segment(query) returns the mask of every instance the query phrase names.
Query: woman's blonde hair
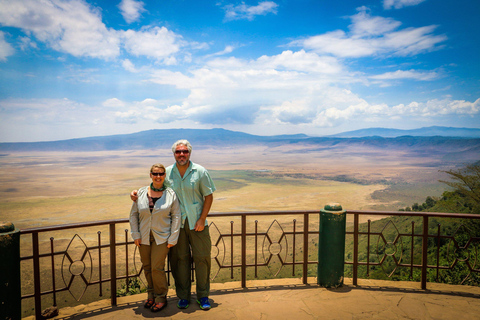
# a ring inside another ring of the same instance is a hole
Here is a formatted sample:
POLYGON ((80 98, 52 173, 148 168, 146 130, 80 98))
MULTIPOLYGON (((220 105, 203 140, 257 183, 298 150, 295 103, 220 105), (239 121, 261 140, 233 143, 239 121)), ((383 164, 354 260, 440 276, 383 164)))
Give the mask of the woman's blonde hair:
POLYGON ((150 173, 152 173, 154 168, 158 168, 163 169, 164 173, 166 170, 163 164, 159 163, 152 165, 151 170, 150 168, 150 173))

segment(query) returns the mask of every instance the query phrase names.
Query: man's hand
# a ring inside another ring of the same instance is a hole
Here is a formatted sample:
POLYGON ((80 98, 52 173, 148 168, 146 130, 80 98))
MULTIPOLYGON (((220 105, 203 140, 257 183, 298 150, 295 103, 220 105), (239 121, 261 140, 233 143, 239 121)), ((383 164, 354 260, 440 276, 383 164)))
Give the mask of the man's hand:
POLYGON ((138 199, 137 190, 133 190, 130 195, 132 201, 136 201, 138 199))
POLYGON ((138 239, 134 240, 135 245, 138 247, 141 245, 141 239, 138 239))
POLYGON ((204 230, 205 224, 205 219, 201 218, 199 218, 196 223, 194 229, 194 231, 198 231, 199 232, 204 230))
POLYGON ((197 221, 194 228, 194 231, 200 232, 204 230, 205 226, 206 219, 207 217, 213 202, 213 195, 211 194, 206 196, 205 195, 202 211, 200 217, 197 221))

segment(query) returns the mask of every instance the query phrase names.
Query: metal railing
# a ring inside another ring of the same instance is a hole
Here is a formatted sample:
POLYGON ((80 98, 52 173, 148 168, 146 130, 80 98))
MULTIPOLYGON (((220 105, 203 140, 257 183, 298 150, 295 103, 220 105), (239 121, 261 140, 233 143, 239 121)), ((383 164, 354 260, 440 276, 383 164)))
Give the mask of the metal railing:
MULTIPOLYGON (((128 219, 113 220, 24 229, 20 230, 22 251, 21 261, 26 264, 21 268, 32 268, 33 280, 33 289, 22 288, 22 300, 33 299, 36 318, 41 319, 42 298, 48 296, 55 307, 59 293, 68 291, 78 302, 88 288, 98 287, 98 296, 102 297, 105 291, 110 291, 111 305, 117 305, 117 291, 119 280, 125 280, 127 286, 130 278, 139 277, 142 269, 137 267, 136 250, 127 229, 121 227, 128 224, 128 219), (55 233, 61 234, 59 239, 39 240, 55 233), (66 232, 75 228, 75 235, 65 236, 66 232), (90 228, 103 229, 92 232, 90 228), (104 233, 108 233, 107 242, 105 238, 104 233), (31 254, 24 253, 30 248, 31 254)), ((247 287, 247 278, 301 277, 305 285, 309 276, 316 276, 319 211, 277 211, 273 212, 255 212, 211 213, 209 217, 212 242, 212 281, 229 281, 239 278, 241 287, 247 287), (268 270, 259 276, 258 270, 268 270)), ((428 241, 451 241, 455 251, 472 250, 476 252, 480 238, 473 233, 464 245, 457 242, 455 232, 451 234, 440 234, 440 226, 435 234, 429 234, 429 218, 444 218, 478 220, 480 215, 414 212, 366 211, 348 210, 347 215, 347 227, 346 237, 353 237, 347 253, 353 259, 345 261, 345 268, 352 268, 353 285, 357 285, 359 268, 366 268, 366 276, 369 277, 371 268, 384 267, 389 258, 394 270, 386 276, 391 276, 401 268, 409 268, 413 280, 413 270, 421 270, 421 288, 426 289, 428 270, 437 270, 437 280, 439 271, 450 269, 460 262, 466 262, 471 273, 480 273, 477 254, 455 255, 454 260, 450 266, 439 265, 439 251, 435 264, 429 263, 427 257, 428 241), (420 226, 413 220, 410 232, 400 232, 392 220, 396 217, 409 217, 420 220, 420 226), (371 229, 373 224, 370 220, 360 224, 362 216, 388 216, 388 220, 381 220, 384 227, 376 231, 371 229), (409 252, 410 258, 406 263, 403 255, 409 252), (377 249, 371 243, 377 240, 377 249), (392 240, 392 232, 386 232, 388 228, 394 231, 392 240), (420 253, 421 258, 413 258, 420 253)), ((166 271, 170 282, 170 270, 166 271)), ((23 270, 27 275, 30 270, 23 270)))
POLYGON ((391 273, 385 271, 390 278, 400 267, 408 268, 410 272, 410 279, 413 279, 413 272, 415 268, 421 270, 420 280, 422 289, 427 289, 427 278, 429 270, 435 270, 437 283, 439 279, 439 271, 444 270, 452 270, 460 263, 465 263, 468 270, 467 274, 462 283, 475 273, 480 274, 480 258, 478 254, 480 242, 480 229, 471 230, 461 233, 462 223, 448 234, 442 234, 441 230, 442 224, 437 222, 429 228, 432 220, 454 219, 458 220, 463 219, 480 221, 480 215, 474 214, 419 212, 375 211, 363 211, 351 210, 346 213, 354 215, 353 230, 345 232, 353 236, 353 261, 346 261, 345 265, 353 265, 352 277, 353 285, 357 285, 359 266, 366 266, 366 276, 369 276, 370 266, 383 266, 388 256, 394 261, 391 273), (387 221, 379 231, 375 232, 371 230, 371 219, 366 222, 366 231, 360 231, 359 217, 368 216, 410 217, 415 218, 420 222, 418 227, 415 221, 411 221, 411 228, 409 232, 400 232, 391 220, 387 221), (440 253, 441 243, 449 242, 450 255, 447 253, 449 265, 441 265, 440 253), (365 261, 359 261, 360 235, 367 238, 365 261), (377 238, 377 243, 383 243, 377 246, 377 262, 371 262, 371 242, 372 236, 377 238), (433 239, 435 246, 434 263, 428 260, 428 245, 433 239), (386 239, 386 228, 391 224, 393 231, 393 239, 386 239), (410 259, 406 263, 402 263, 403 253, 408 253, 410 259), (420 252, 420 258, 418 263, 414 263, 415 252, 420 252), (389 245, 393 247, 389 254, 385 249, 389 245), (405 239, 410 242, 409 246, 403 244, 405 239), (436 233, 429 233, 429 229, 435 229, 436 233), (420 243, 420 249, 414 242, 420 243), (464 239, 456 239, 461 235, 464 239), (467 233, 468 239, 464 238, 467 233))

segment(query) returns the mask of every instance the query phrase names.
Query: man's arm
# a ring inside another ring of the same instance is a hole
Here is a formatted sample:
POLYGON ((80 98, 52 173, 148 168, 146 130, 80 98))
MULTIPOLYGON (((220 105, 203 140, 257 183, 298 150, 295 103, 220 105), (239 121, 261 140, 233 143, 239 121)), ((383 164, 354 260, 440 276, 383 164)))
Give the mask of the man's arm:
POLYGON ((213 202, 213 194, 209 194, 211 195, 205 196, 204 201, 202 212, 200 217, 197 221, 195 226, 194 231, 203 231, 205 226, 205 222, 213 202))
POLYGON ((132 201, 136 201, 138 198, 138 193, 137 193, 138 191, 137 190, 133 190, 130 195, 132 201))

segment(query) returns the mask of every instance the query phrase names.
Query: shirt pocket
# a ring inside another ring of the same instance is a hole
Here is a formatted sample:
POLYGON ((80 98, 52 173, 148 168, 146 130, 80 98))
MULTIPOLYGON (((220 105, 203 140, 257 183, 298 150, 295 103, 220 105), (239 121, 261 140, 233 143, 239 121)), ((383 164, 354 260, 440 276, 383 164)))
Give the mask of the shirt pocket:
POLYGON ((191 207, 192 207, 192 212, 196 213, 195 214, 199 216, 201 213, 202 209, 203 209, 201 204, 197 202, 194 202, 191 207))

